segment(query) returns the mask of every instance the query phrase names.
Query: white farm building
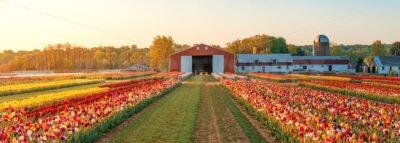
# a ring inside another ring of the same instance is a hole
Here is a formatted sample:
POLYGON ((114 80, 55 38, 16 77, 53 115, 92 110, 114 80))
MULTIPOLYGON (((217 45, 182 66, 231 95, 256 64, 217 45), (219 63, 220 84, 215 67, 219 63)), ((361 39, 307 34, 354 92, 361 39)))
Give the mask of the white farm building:
POLYGON ((289 54, 237 54, 236 59, 236 71, 239 73, 257 72, 274 73, 281 73, 304 72, 351 72, 348 58, 343 56, 292 56, 289 54))
POLYGON ((399 74, 400 70, 400 56, 377 56, 373 57, 372 61, 369 65, 369 69, 367 70, 371 73, 386 74, 388 74, 393 70, 395 74, 399 74))

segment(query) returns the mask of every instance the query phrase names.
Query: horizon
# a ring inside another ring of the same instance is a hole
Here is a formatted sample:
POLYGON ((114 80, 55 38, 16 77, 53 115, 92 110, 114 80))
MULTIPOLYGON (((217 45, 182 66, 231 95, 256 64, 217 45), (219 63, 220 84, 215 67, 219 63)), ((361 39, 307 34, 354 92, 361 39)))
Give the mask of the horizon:
POLYGON ((69 1, 58 2, 47 0, 34 1, 18 0, 0 0, 0 17, 4 22, 0 23, 0 51, 12 49, 13 51, 24 50, 43 49, 49 44, 66 43, 89 48, 99 46, 109 46, 136 45, 140 48, 148 48, 156 35, 172 36, 176 43, 192 45, 202 43, 210 45, 214 44, 223 47, 229 42, 260 34, 266 34, 272 36, 285 38, 288 44, 303 45, 311 45, 315 36, 323 34, 328 36, 332 43, 348 45, 360 44, 364 45, 371 44, 376 40, 380 40, 384 43, 389 44, 400 40, 400 20, 395 18, 399 11, 400 1, 390 0, 379 1, 367 0, 358 0, 350 3, 344 0, 334 1, 319 1, 315 0, 301 1, 267 1, 255 0, 250 2, 237 0, 233 1, 185 1, 177 0, 165 2, 160 0, 151 2, 142 0, 132 1, 121 1, 117 3, 105 0, 93 2, 69 1))

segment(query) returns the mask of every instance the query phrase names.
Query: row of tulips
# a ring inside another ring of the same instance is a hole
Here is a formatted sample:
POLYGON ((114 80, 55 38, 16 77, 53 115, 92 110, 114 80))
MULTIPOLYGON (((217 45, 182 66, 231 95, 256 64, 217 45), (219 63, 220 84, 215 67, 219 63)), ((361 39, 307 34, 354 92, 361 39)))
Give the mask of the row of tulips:
POLYGON ((399 89, 400 87, 400 81, 395 81, 379 80, 365 80, 367 81, 363 81, 362 83, 376 86, 381 87, 397 88, 399 89))
POLYGON ((136 84, 140 84, 146 82, 152 82, 150 81, 161 79, 159 78, 143 78, 141 79, 131 80, 123 82, 114 83, 112 84, 108 84, 100 86, 101 87, 113 88, 117 88, 121 87, 130 86, 136 84))
POLYGON ((69 80, 65 80, 53 81, 46 82, 32 83, 16 84, 6 85, 0 86, 0 96, 24 93, 39 91, 44 90, 60 88, 75 86, 80 85, 90 84, 103 82, 102 80, 98 80, 80 79, 73 79, 69 80))
POLYGON ((358 98, 352 98, 343 95, 300 87, 292 85, 273 83, 266 81, 253 79, 251 80, 241 80, 237 81, 227 80, 221 80, 222 84, 232 91, 234 95, 244 100, 257 111, 261 112, 268 118, 279 123, 273 125, 280 127, 271 127, 284 129, 280 132, 288 133, 291 138, 300 142, 400 142, 400 106, 395 104, 386 104, 358 98))
POLYGON ((369 99, 374 100, 390 103, 400 103, 400 88, 387 87, 372 85, 365 83, 342 82, 343 81, 302 81, 301 80, 300 85, 306 86, 318 89, 331 91, 349 95, 354 96, 358 96, 369 99))
POLYGON ((400 81, 400 77, 391 77, 377 76, 373 75, 363 76, 360 75, 356 76, 341 76, 343 77, 350 78, 356 80, 363 80, 361 81, 370 80, 379 80, 394 81, 400 81))
POLYGON ((13 100, 0 103, 0 111, 4 110, 7 108, 21 109, 26 108, 32 108, 46 105, 51 104, 65 100, 65 99, 74 98, 90 94, 92 94, 106 91, 108 89, 106 88, 95 87, 91 88, 88 88, 75 90, 67 91, 56 92, 45 94, 40 95, 28 98, 25 98, 21 100, 13 100))
POLYGON ((96 73, 86 74, 85 76, 90 79, 110 79, 119 80, 130 79, 138 77, 146 76, 151 75, 156 73, 154 72, 119 72, 117 73, 96 73))
POLYGON ((163 72, 155 74, 152 76, 157 78, 158 77, 178 77, 180 75, 185 74, 182 72, 163 72))
POLYGON ((85 76, 80 74, 65 74, 63 75, 57 75, 39 76, 24 76, 22 77, 14 76, 0 77, 0 85, 21 84, 24 83, 43 82, 54 81, 59 80, 76 79, 80 79, 85 78, 85 76))
POLYGON ((22 109, 18 110, 11 108, 9 108, 0 114, 0 125, 4 128, 0 128, 0 142, 63 142, 72 139, 80 134, 84 133, 100 125, 111 116, 117 115, 127 109, 136 105, 142 101, 151 97, 178 83, 178 79, 160 79, 145 83, 100 93, 68 99, 53 105, 39 107, 29 111, 22 109))
POLYGON ((261 73, 248 73, 247 75, 251 77, 261 78, 263 79, 279 82, 290 82, 295 80, 293 78, 292 80, 289 76, 285 75, 277 74, 261 73))
POLYGON ((353 79, 346 77, 332 76, 316 75, 312 75, 296 74, 289 74, 288 77, 301 80, 321 80, 338 81, 350 81, 353 79))

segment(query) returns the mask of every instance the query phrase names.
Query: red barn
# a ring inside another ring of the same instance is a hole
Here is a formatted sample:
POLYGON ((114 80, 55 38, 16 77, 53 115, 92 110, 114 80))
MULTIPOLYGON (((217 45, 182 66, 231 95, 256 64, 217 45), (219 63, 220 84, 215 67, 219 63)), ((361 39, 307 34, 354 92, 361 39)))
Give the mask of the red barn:
POLYGON ((192 72, 195 74, 202 72, 212 73, 234 73, 235 59, 234 54, 227 52, 222 49, 209 46, 204 44, 199 45, 195 46, 176 53, 170 55, 169 68, 170 72, 192 72))

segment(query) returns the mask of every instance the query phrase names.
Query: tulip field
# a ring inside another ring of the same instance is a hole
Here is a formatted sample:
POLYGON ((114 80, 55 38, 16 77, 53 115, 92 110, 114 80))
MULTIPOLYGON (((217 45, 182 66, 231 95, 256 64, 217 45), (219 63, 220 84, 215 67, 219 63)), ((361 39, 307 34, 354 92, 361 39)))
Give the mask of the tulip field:
POLYGON ((146 72, 128 72, 126 73, 91 74, 39 77, 19 77, 17 81, 5 78, 0 80, 0 143, 65 142, 83 143, 90 142, 102 143, 109 142, 113 143, 128 142, 172 142, 273 142, 324 143, 377 143, 386 142, 391 143, 400 142, 400 79, 389 77, 353 75, 317 75, 249 73, 247 78, 242 78, 246 75, 224 74, 202 75, 192 76, 184 80, 178 77, 185 73, 177 72, 164 73, 146 72))

